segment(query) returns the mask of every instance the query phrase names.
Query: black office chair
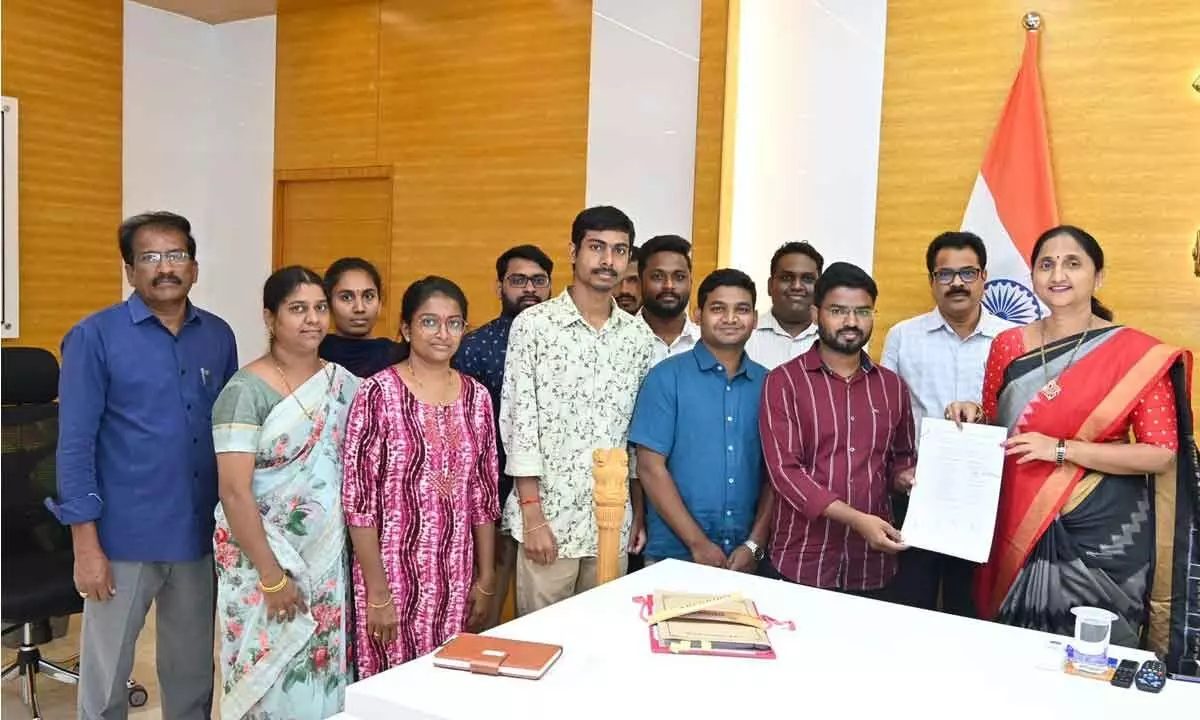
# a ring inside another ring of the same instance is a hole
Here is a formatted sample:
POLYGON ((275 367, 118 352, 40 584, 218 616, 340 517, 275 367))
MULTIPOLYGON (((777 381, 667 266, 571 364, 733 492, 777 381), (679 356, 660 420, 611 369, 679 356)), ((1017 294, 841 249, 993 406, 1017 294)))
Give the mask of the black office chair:
POLYGON ((66 684, 78 682, 77 654, 61 665, 42 658, 37 643, 49 640, 49 619, 82 612, 83 602, 74 586, 70 534, 44 506, 43 499, 55 493, 55 457, 58 429, 57 385, 59 368, 54 355, 39 348, 12 347, 1 350, 3 419, 0 475, 3 479, 0 532, 3 561, 0 565, 0 619, 13 625, 4 633, 21 632, 21 641, 16 660, 2 671, 4 680, 20 676, 23 699, 37 719, 41 715, 37 697, 37 676, 41 673, 66 684))
MULTIPOLYGON (((23 701, 30 707, 35 719, 40 718, 36 687, 37 674, 45 674, 60 682, 78 683, 78 653, 59 664, 43 659, 37 646, 52 639, 49 620, 83 612, 83 602, 73 583, 73 556, 70 533, 45 507, 44 498, 56 496, 55 458, 58 432, 57 394, 59 369, 55 356, 42 348, 8 347, 0 351, 0 400, 3 404, 2 441, 0 474, 3 478, 0 536, 3 558, 0 568, 0 617, 7 627, 2 634, 21 633, 17 659, 3 670, 3 680, 21 677, 23 701)), ((147 690, 131 678, 127 681, 128 701, 133 708, 145 705, 148 700, 147 690)))

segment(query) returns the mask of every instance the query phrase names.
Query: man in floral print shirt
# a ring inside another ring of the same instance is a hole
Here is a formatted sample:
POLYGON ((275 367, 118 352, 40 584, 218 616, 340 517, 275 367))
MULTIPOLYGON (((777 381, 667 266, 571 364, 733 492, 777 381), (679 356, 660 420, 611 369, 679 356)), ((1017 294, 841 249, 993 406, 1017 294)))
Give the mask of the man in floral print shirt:
MULTIPOLYGON (((519 544, 516 573, 518 614, 530 613, 593 587, 596 582, 597 529, 592 504, 592 450, 599 448, 626 448, 631 417, 640 384, 652 364, 654 337, 645 322, 619 309, 611 293, 626 267, 634 237, 633 222, 618 208, 603 206, 582 210, 573 223, 569 253, 573 268, 572 285, 556 297, 524 311, 512 321, 501 400, 500 434, 507 457, 506 472, 515 478, 516 490, 506 501, 502 525, 519 544)), ((632 552, 639 552, 644 541, 642 496, 633 493, 620 537, 632 552)))

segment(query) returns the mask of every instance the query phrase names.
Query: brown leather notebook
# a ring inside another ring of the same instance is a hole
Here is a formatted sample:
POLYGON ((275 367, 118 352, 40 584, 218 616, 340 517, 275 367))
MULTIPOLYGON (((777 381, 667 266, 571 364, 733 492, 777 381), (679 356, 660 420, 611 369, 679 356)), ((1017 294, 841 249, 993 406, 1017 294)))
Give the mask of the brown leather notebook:
POLYGON ((435 654, 433 660, 435 666, 468 671, 481 674, 499 675, 539 680, 562 654, 562 646, 466 633, 460 633, 445 644, 435 654))

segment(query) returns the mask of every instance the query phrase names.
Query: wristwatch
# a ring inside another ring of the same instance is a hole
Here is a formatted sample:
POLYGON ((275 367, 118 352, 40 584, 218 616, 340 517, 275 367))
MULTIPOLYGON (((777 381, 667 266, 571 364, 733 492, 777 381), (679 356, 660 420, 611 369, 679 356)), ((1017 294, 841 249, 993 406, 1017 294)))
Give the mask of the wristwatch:
POLYGON ((760 561, 764 558, 765 554, 764 549, 752 540, 748 539, 742 544, 750 550, 755 560, 760 561))

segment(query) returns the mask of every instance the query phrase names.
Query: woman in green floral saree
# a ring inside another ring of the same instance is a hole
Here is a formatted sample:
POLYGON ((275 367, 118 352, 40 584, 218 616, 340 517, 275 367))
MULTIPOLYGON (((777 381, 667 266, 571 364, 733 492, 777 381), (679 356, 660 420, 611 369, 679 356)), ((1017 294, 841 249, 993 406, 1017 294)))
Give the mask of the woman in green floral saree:
POLYGON ((339 365, 320 361, 317 350, 328 326, 328 306, 318 276, 306 268, 290 267, 275 272, 264 285, 264 315, 271 337, 270 351, 235 374, 219 396, 213 410, 213 430, 218 462, 221 502, 216 511, 215 549, 223 688, 219 714, 226 720, 323 720, 342 710, 347 675, 345 606, 347 571, 344 515, 341 504, 341 447, 347 412, 359 380, 339 365))

